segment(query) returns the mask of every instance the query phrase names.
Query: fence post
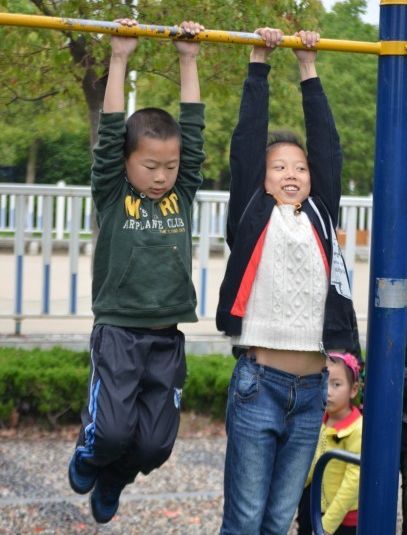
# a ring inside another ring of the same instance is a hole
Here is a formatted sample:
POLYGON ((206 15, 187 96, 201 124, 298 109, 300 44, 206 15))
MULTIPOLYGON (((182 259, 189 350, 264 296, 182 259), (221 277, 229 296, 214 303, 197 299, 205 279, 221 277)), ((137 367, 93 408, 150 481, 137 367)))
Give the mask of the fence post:
POLYGON ((355 262, 356 250, 356 237, 357 215, 357 206, 350 206, 347 211, 346 224, 346 237, 345 256, 345 260, 348 272, 350 285, 351 289, 353 288, 353 278, 355 262))
MULTIPOLYGON (((371 249, 371 244, 372 232, 373 222, 372 224, 373 218, 373 210, 372 204, 369 209, 368 210, 367 224, 368 234, 368 244, 369 252, 371 249)), ((373 205, 373 195, 369 193, 369 197, 372 201, 373 205)))
POLYGON ((15 195, 10 195, 9 200, 9 221, 8 228, 12 230, 15 228, 15 207, 16 199, 15 195))
POLYGON ((43 196, 39 195, 37 198, 36 212, 35 229, 38 231, 42 231, 43 227, 43 203, 44 201, 43 196))
POLYGON ((83 228, 85 232, 91 232, 91 224, 92 204, 92 198, 88 196, 85 200, 85 209, 84 222, 84 226, 83 228))
POLYGON ((80 227, 81 207, 82 203, 80 197, 74 197, 71 201, 71 213, 70 236, 69 250, 70 262, 70 314, 77 314, 77 279, 78 269, 79 247, 79 235, 80 227))
POLYGON ((5 231, 6 227, 7 201, 7 196, 5 195, 1 195, 0 198, 0 229, 5 231))
POLYGON ((52 241, 52 216, 53 200, 51 196, 43 196, 42 217, 42 244, 43 266, 43 289, 42 312, 44 314, 49 314, 50 310, 50 287, 51 265, 52 241))
MULTIPOLYGON (((56 239, 61 240, 64 238, 65 214, 65 196, 59 196, 57 197, 56 220, 56 239)), ((65 188, 65 181, 59 181, 56 185, 60 188, 65 188)))
POLYGON ((26 230, 29 232, 33 232, 34 228, 34 197, 33 195, 29 195, 27 200, 26 207, 26 230))
POLYGON ((15 316, 16 314, 15 323, 15 335, 21 335, 21 318, 23 306, 23 271, 24 249, 24 238, 25 216, 25 197, 21 195, 16 196, 15 215, 15 233, 14 240, 15 262, 15 316))
POLYGON ((202 201, 201 204, 200 217, 199 259, 200 281, 200 289, 199 312, 201 317, 205 316, 206 312, 207 284, 207 275, 209 260, 210 238, 210 202, 206 201, 202 201))

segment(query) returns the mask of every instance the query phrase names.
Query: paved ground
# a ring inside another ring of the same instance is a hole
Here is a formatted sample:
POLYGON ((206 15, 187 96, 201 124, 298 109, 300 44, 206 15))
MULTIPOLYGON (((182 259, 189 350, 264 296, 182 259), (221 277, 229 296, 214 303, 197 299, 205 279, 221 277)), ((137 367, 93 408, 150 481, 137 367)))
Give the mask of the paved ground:
MULTIPOLYGON (((49 435, 43 438, 25 439, 0 439, 0 535, 93 535, 97 534, 126 535, 218 535, 222 509, 222 484, 225 442, 225 437, 197 438, 179 438, 169 461, 158 470, 146 477, 140 476, 133 485, 127 487, 122 496, 119 513, 110 524, 101 526, 95 523, 89 511, 87 497, 75 495, 69 487, 66 475, 67 464, 72 451, 74 441, 49 435)), ((293 527, 288 535, 295 535, 297 530, 293 527)), ((400 516, 396 535, 400 535, 400 516)), ((394 535, 389 532, 380 535, 394 535)))
POLYGON ((119 513, 111 523, 105 526, 97 525, 89 513, 88 498, 75 495, 69 487, 66 475, 67 462, 72 452, 73 442, 59 439, 46 438, 39 440, 2 440, 0 447, 0 534, 5 535, 53 534, 58 535, 89 534, 152 535, 205 535, 215 535, 219 528, 222 500, 222 481, 224 454, 224 438, 200 439, 179 439, 171 459, 159 470, 146 477, 140 476, 136 483, 126 488, 123 494, 119 513))

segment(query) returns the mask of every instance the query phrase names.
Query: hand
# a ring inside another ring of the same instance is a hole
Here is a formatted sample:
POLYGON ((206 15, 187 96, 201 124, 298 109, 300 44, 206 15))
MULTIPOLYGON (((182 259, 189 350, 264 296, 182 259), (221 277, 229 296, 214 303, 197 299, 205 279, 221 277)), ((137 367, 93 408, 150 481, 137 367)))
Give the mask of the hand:
MULTIPOLYGON (((138 37, 125 37, 112 35, 111 40, 112 56, 116 57, 120 57, 127 60, 129 56, 133 53, 136 48, 138 44, 138 37)), ((117 22, 124 26, 131 27, 138 25, 138 21, 133 19, 118 19, 114 21, 117 22)))
POLYGON ((178 51, 180 56, 187 56, 196 57, 199 53, 200 43, 198 42, 188 40, 189 37, 193 37, 201 32, 205 30, 204 26, 196 22, 190 21, 183 21, 179 26, 186 38, 185 40, 174 40, 173 42, 178 51))
MULTIPOLYGON (((320 38, 320 34, 314 31, 306 31, 302 30, 298 32, 297 31, 294 35, 301 38, 302 44, 308 48, 313 48, 319 42, 320 38)), ((317 52, 314 50, 292 49, 297 58, 300 63, 314 63, 315 61, 317 52)))
POLYGON ((280 29, 274 29, 267 27, 263 28, 259 28, 254 31, 265 41, 266 47, 254 46, 251 52, 250 57, 250 62, 259 62, 263 63, 266 62, 269 55, 282 40, 283 34, 280 29))

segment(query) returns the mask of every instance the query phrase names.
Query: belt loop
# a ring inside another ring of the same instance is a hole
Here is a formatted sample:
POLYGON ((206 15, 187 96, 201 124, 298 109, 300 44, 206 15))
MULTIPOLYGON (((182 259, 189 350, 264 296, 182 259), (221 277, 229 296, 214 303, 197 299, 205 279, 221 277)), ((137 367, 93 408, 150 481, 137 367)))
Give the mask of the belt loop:
POLYGON ((303 376, 297 375, 299 376, 295 376, 295 380, 294 381, 295 385, 297 385, 297 386, 301 383, 302 377, 303 376))
POLYGON ((247 358, 252 362, 256 362, 256 357, 255 355, 248 352, 246 354, 246 358, 247 358))

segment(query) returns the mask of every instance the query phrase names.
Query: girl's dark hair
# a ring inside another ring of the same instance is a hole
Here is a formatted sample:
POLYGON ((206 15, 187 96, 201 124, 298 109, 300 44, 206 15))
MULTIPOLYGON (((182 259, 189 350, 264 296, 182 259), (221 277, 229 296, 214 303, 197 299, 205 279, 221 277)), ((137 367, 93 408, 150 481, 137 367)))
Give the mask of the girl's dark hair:
POLYGON ((175 119, 167 112, 159 108, 150 107, 138 110, 127 119, 126 126, 126 132, 124 148, 124 153, 126 160, 138 147, 139 141, 141 137, 147 137, 155 139, 165 140, 171 138, 176 137, 181 145, 181 130, 179 125, 175 119))
POLYGON ((273 131, 269 133, 267 145, 266 149, 267 151, 271 148, 278 144, 290 144, 294 145, 298 147, 306 154, 305 146, 302 140, 298 135, 291 131, 283 130, 279 130, 277 131, 273 131))

